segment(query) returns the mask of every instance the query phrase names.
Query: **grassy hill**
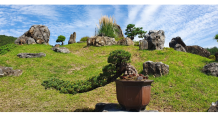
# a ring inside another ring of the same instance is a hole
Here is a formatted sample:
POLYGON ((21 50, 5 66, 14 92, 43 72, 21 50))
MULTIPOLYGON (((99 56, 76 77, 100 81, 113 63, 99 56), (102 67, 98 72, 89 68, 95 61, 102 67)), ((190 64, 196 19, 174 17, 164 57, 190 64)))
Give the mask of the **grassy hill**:
POLYGON ((25 45, 19 46, 4 55, 0 55, 0 66, 5 66, 23 70, 23 74, 17 78, 13 76, 0 78, 0 111, 54 111, 92 111, 94 108, 96 103, 102 102, 117 103, 115 81, 103 87, 98 88, 88 92, 75 94, 75 95, 61 93, 55 89, 46 89, 40 84, 45 80, 51 77, 55 77, 64 80, 74 81, 81 80, 85 80, 102 72, 102 67, 108 64, 106 59, 111 51, 119 49, 126 50, 132 54, 131 63, 141 74, 143 69, 142 65, 145 61, 162 62, 165 64, 169 65, 169 74, 166 76, 155 78, 151 76, 149 79, 153 80, 151 91, 151 100, 146 109, 165 111, 207 111, 213 101, 214 103, 218 98, 218 77, 209 76, 201 72, 201 70, 206 63, 214 62, 213 60, 193 54, 170 50, 157 50, 153 51, 145 50, 139 50, 137 46, 122 46, 86 47, 86 43, 75 43, 70 45, 63 45, 71 51, 71 53, 67 54, 58 53, 51 50, 51 46, 41 45, 25 45), (19 53, 26 53, 24 52, 37 53, 41 52, 46 53, 46 57, 38 58, 29 58, 23 59, 16 56, 19 53))
POLYGON ((14 43, 14 41, 18 38, 11 36, 0 35, 0 47, 7 44, 14 43))

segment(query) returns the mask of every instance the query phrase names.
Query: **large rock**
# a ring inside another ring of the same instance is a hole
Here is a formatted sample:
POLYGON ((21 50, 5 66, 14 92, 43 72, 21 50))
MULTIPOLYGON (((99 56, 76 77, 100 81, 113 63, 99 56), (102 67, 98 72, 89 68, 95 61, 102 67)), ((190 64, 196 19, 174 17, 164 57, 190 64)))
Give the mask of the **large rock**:
POLYGON ((32 25, 28 31, 26 32, 21 36, 15 40, 15 44, 37 44, 35 43, 40 44, 44 44, 49 45, 50 32, 47 26, 41 25, 32 25))
POLYGON ((218 77, 218 63, 214 62, 212 63, 210 63, 204 66, 202 70, 202 72, 206 73, 205 74, 214 76, 218 77))
POLYGON ((169 47, 175 48, 176 45, 179 44, 183 46, 184 49, 186 46, 186 45, 181 38, 182 37, 177 36, 177 37, 171 39, 171 41, 169 43, 169 47))
POLYGON ((11 67, 6 67, 0 66, 0 77, 5 76, 20 76, 22 74, 22 70, 13 70, 13 68, 11 67))
POLYGON ((144 36, 144 38, 148 43, 148 49, 151 50, 162 50, 164 47, 165 39, 165 35, 163 30, 157 30, 159 31, 155 30, 150 30, 149 33, 144 36))
POLYGON ((174 50, 179 51, 186 52, 186 50, 181 44, 177 44, 174 46, 174 50))
POLYGON ((118 25, 116 24, 114 25, 117 30, 118 37, 121 38, 119 37, 124 37, 121 27, 118 25))
POLYGON ((218 52, 216 52, 215 55, 215 60, 218 61, 218 52))
POLYGON ((50 49, 54 50, 52 51, 63 53, 70 53, 69 49, 65 47, 54 47, 50 49))
POLYGON ((76 43, 76 32, 74 32, 74 33, 70 35, 70 40, 69 38, 68 44, 76 43))
POLYGON ((139 40, 139 49, 142 50, 147 50, 148 48, 148 44, 147 40, 143 39, 144 40, 139 40))
POLYGON ((218 101, 217 101, 214 103, 213 101, 209 109, 208 108, 208 112, 218 112, 218 101))
POLYGON ((133 45, 134 47, 134 43, 129 37, 125 37, 127 38, 124 38, 118 41, 117 44, 118 45, 124 45, 128 46, 133 45))
POLYGON ((146 75, 154 75, 155 77, 159 77, 163 75, 165 75, 169 73, 169 65, 164 64, 161 62, 156 62, 148 61, 144 63, 143 64, 143 71, 145 74, 146 75))
POLYGON ((34 58, 41 57, 45 57, 46 55, 47 54, 41 52, 39 53, 21 53, 17 54, 18 57, 23 58, 34 58))
POLYGON ((115 38, 113 38, 105 36, 94 36, 87 39, 87 46, 99 46, 97 47, 104 46, 108 46, 117 44, 117 41, 116 43, 115 38))
POLYGON ((207 58, 211 55, 210 52, 205 49, 199 46, 195 45, 193 46, 186 46, 185 48, 187 53, 188 52, 194 54, 201 55, 199 56, 207 57, 207 58))

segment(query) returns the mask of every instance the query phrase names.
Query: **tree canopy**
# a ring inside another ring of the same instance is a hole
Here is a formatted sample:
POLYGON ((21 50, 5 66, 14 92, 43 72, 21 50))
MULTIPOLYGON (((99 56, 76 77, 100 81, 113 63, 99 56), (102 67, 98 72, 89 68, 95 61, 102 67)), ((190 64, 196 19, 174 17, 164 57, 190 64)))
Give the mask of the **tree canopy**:
POLYGON ((65 41, 66 37, 62 35, 58 36, 58 39, 55 41, 58 42, 62 42, 62 46, 64 44, 63 41, 65 41))

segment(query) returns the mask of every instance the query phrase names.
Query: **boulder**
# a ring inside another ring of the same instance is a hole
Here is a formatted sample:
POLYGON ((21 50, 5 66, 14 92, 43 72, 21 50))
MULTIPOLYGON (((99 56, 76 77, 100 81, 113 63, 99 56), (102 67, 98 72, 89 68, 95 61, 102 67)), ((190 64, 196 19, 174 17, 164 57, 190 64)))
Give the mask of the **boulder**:
POLYGON ((215 60, 218 61, 218 52, 216 52, 215 55, 215 60))
POLYGON ((186 46, 185 48, 187 53, 188 52, 194 54, 201 55, 199 56, 207 57, 207 58, 211 55, 210 52, 205 49, 199 46, 195 45, 193 46, 186 46))
POLYGON ((52 51, 63 53, 70 53, 69 49, 65 47, 54 47, 50 49, 54 50, 52 51))
POLYGON ((164 64, 161 62, 156 62, 148 61, 144 63, 143 64, 143 71, 145 75, 154 75, 155 77, 159 77, 163 75, 165 75, 169 73, 169 65, 164 64))
POLYGON ((70 35, 70 40, 69 38, 68 44, 76 43, 76 32, 74 32, 74 33, 70 35))
POLYGON ((34 58, 41 57, 45 57, 46 55, 47 54, 41 52, 39 53, 21 53, 17 54, 18 57, 23 58, 34 58))
POLYGON ((139 48, 140 50, 144 50, 148 49, 148 44, 147 40, 142 39, 144 40, 139 40, 139 48))
POLYGON ((115 38, 113 38, 105 36, 94 36, 92 37, 91 37, 87 39, 87 46, 99 46, 97 47, 104 46, 108 46, 113 45, 118 43, 115 41, 115 38))
POLYGON ((165 35, 163 30, 157 30, 159 31, 154 30, 150 30, 149 33, 144 36, 144 38, 148 43, 148 49, 151 50, 162 50, 164 47, 165 39, 165 35))
POLYGON ((218 101, 217 101, 214 103, 213 101, 209 109, 208 108, 208 112, 218 112, 218 101))
POLYGON ((169 47, 175 48, 176 45, 179 44, 183 46, 184 49, 186 46, 186 45, 181 38, 182 37, 177 36, 177 37, 171 39, 171 41, 169 43, 169 47))
POLYGON ((22 44, 20 45, 25 44, 42 44, 49 45, 50 32, 47 26, 41 25, 32 25, 28 31, 26 32, 21 36, 15 40, 15 44, 19 44, 17 45, 22 44))
POLYGON ((212 63, 210 63, 204 66, 202 70, 202 72, 208 75, 210 75, 218 77, 218 63, 214 62, 212 63))
POLYGON ((114 25, 117 30, 117 34, 119 38, 124 37, 122 30, 120 26, 116 24, 114 24, 114 25))
POLYGON ((7 76, 20 76, 22 74, 22 70, 13 70, 13 68, 11 67, 6 67, 0 66, 0 77, 7 76))
POLYGON ((179 51, 186 52, 185 48, 180 44, 176 44, 174 47, 174 50, 179 51))
POLYGON ((134 43, 129 37, 125 37, 127 38, 124 38, 118 41, 117 44, 118 45, 124 45, 128 46, 133 45, 134 47, 134 43))

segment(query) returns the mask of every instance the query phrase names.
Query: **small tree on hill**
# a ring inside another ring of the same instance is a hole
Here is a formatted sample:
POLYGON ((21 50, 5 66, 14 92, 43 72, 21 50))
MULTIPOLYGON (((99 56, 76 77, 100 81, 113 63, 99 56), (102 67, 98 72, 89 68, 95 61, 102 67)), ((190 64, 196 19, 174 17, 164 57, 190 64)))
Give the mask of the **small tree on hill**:
POLYGON ((65 41, 66 37, 62 35, 58 36, 58 39, 55 41, 58 42, 62 42, 62 45, 64 45, 63 41, 65 41))
POLYGON ((139 34, 139 36, 137 37, 142 38, 146 35, 144 34, 148 31, 145 31, 141 30, 144 28, 140 27, 135 27, 135 25, 133 24, 128 24, 126 29, 125 32, 126 30, 125 35, 127 35, 127 37, 128 37, 132 40, 133 40, 135 36, 139 34))

